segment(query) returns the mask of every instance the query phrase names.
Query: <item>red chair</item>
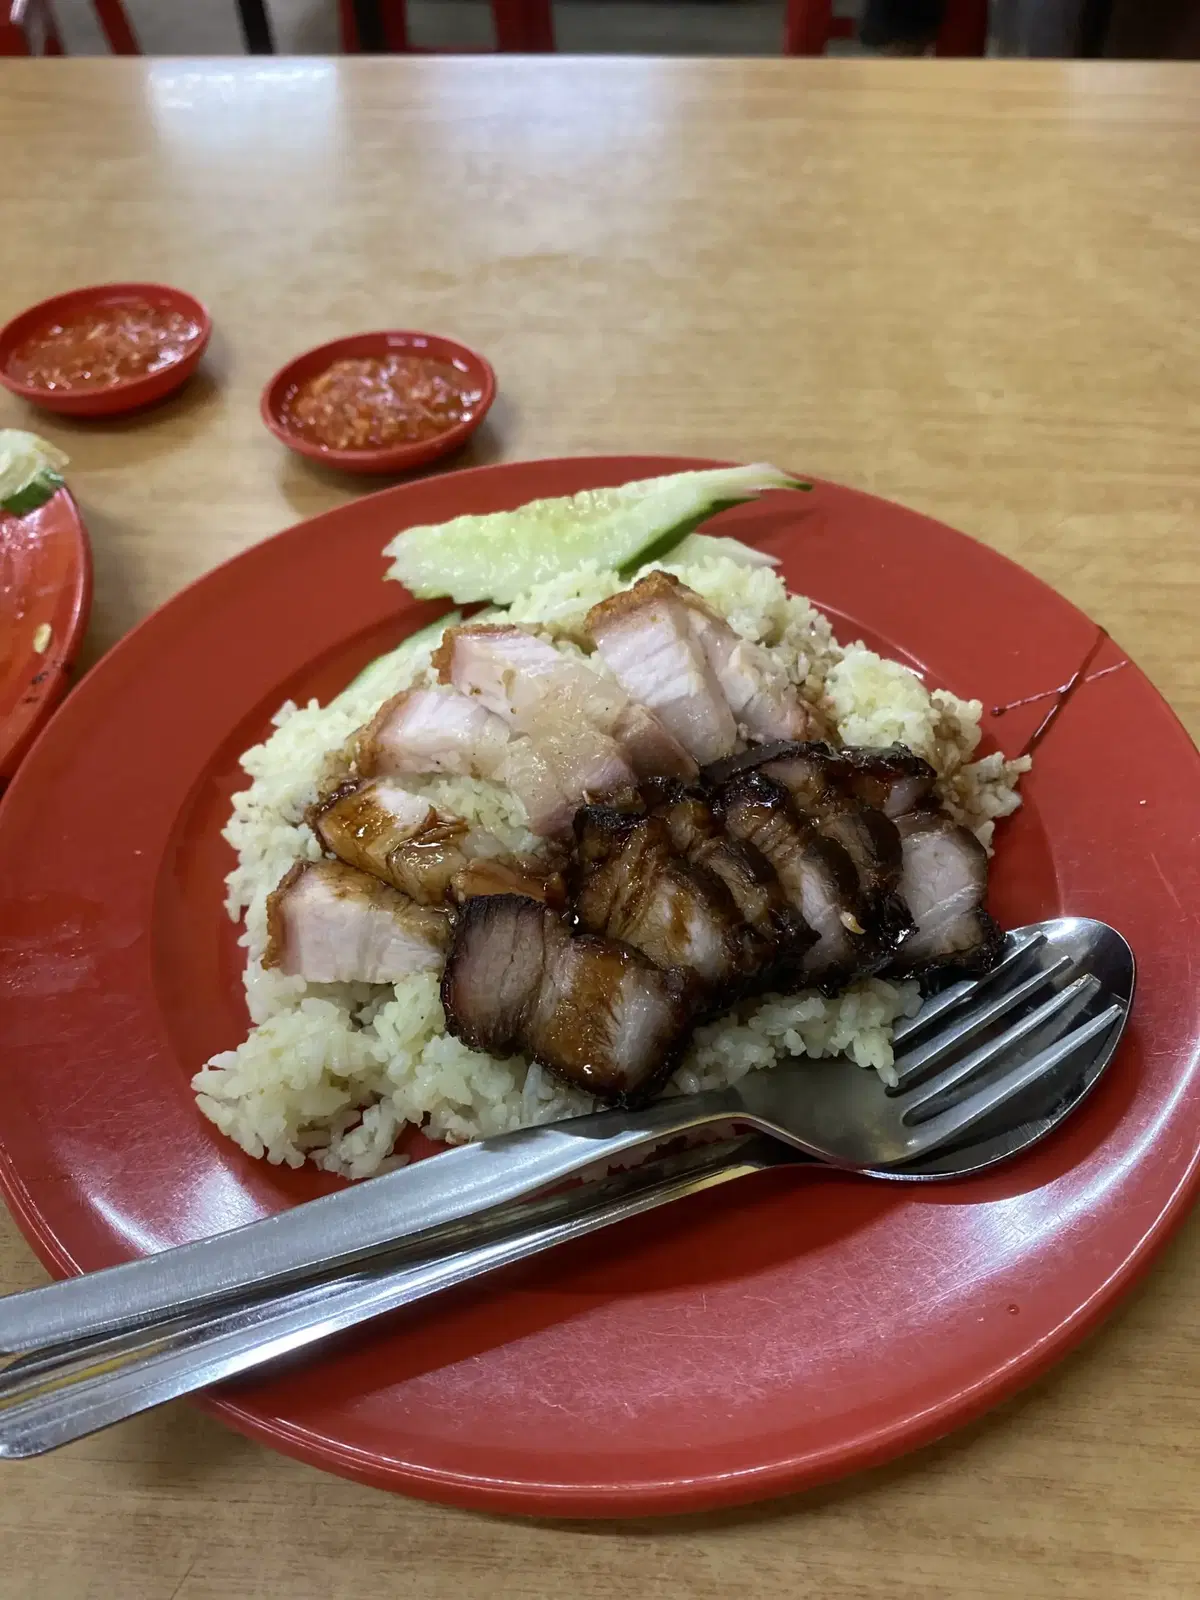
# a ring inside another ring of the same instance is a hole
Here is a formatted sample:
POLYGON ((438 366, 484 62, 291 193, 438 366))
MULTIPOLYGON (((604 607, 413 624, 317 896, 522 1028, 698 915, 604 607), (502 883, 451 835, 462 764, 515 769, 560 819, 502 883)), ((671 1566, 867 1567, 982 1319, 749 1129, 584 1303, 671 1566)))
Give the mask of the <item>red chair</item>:
MULTIPOLYGON (((491 0, 497 51, 512 53, 543 53, 555 51, 555 44, 551 0, 491 0)), ((389 51, 406 53, 416 50, 409 40, 406 0, 380 0, 389 51)), ((359 45, 354 15, 353 0, 338 0, 342 51, 349 53, 357 52, 359 45)))
MULTIPOLYGON (((0 56, 63 55, 64 49, 49 0, 0 0, 0 56)), ((93 6, 112 53, 116 55, 137 55, 141 53, 129 20, 120 0, 93 0, 93 6)))
MULTIPOLYGON (((833 0, 788 0, 785 27, 784 53, 788 55, 822 55, 831 39, 854 37, 856 24, 850 19, 833 16, 833 0)), ((982 56, 986 54, 988 31, 988 0, 948 0, 945 17, 935 45, 935 53, 940 56, 982 56)))

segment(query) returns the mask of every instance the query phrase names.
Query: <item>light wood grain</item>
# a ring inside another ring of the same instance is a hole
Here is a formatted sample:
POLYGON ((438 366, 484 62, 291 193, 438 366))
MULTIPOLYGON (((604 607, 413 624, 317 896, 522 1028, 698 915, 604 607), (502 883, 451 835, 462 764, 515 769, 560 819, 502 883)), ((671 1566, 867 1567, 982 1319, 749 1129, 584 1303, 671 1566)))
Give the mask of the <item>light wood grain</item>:
MULTIPOLYGON (((60 287, 127 276, 172 280, 208 301, 218 329, 205 376, 177 401, 134 423, 36 425, 66 449, 95 543, 97 586, 89 659, 189 579, 287 523, 347 499, 359 486, 298 464, 258 424, 258 389, 289 354, 338 332, 383 325, 444 329, 490 354, 503 392, 473 459, 647 449, 776 461, 874 490, 936 514, 1017 558, 1105 624, 1200 733, 1196 292, 1200 230, 1200 68, 1010 63, 574 61, 32 63, 0 65, 0 318, 60 287)), ((1196 1595, 1200 1561, 1200 1230, 1193 1221, 1121 1313, 1057 1373, 980 1425, 918 1456, 842 1486, 758 1510, 665 1523, 589 1527, 509 1523, 422 1506, 318 1475, 177 1406, 42 1460, 0 1470, 0 1591, 7 1600, 336 1600, 376 1592, 414 1596, 722 1597, 930 1600, 1007 1596, 1174 1600, 1196 1595)), ((10 1224, 0 1225, 0 1290, 33 1285, 42 1274, 10 1224)), ((0 425, 29 425, 29 413, 1 396, 0 425)))

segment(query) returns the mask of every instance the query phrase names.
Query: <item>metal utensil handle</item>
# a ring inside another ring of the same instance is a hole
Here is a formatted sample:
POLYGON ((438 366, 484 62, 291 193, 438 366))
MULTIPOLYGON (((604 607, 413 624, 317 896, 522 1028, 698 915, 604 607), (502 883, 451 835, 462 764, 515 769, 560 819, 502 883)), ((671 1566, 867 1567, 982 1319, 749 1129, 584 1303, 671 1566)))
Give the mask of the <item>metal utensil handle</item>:
POLYGON ((401 1265, 375 1264, 336 1282, 319 1284, 223 1311, 198 1312, 166 1331, 149 1330, 136 1345, 114 1355, 112 1339, 77 1347, 57 1362, 29 1358, 8 1376, 0 1400, 0 1458, 19 1459, 44 1453, 150 1408, 297 1351, 348 1328, 608 1226, 772 1165, 768 1147, 760 1140, 739 1140, 735 1146, 711 1147, 675 1161, 653 1164, 597 1186, 599 1193, 556 1197, 554 1215, 535 1226, 446 1257, 401 1265))
POLYGON ((274 1283, 309 1278, 428 1235, 432 1243, 438 1229, 531 1194, 602 1162, 730 1118, 739 1104, 736 1094, 721 1092, 667 1099, 635 1112, 612 1111, 516 1132, 459 1148, 220 1235, 0 1300, 0 1353, 15 1354, 103 1332, 139 1326, 274 1283))

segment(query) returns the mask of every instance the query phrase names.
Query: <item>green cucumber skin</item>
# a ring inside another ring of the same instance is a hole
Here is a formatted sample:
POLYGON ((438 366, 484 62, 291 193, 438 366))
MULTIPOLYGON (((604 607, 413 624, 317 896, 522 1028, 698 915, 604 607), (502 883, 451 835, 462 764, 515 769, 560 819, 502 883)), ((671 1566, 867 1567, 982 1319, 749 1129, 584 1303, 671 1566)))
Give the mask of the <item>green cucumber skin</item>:
POLYGON ((46 504, 64 485, 65 479, 53 469, 44 468, 23 488, 0 504, 0 511, 16 516, 24 516, 46 504))
MULTIPOLYGON (((619 576, 626 579, 643 567, 663 559, 687 537, 711 518, 723 511, 759 498, 756 493, 714 501, 695 515, 679 523, 638 552, 636 556, 617 569, 619 576)), ((779 487, 806 492, 811 491, 813 484, 800 480, 794 480, 779 487)))
POLYGON ((456 608, 452 608, 437 619, 412 633, 391 650, 382 653, 366 664, 340 693, 345 693, 357 685, 382 661, 393 655, 399 650, 411 645, 427 634, 440 633, 457 621, 461 621, 461 612, 456 608))

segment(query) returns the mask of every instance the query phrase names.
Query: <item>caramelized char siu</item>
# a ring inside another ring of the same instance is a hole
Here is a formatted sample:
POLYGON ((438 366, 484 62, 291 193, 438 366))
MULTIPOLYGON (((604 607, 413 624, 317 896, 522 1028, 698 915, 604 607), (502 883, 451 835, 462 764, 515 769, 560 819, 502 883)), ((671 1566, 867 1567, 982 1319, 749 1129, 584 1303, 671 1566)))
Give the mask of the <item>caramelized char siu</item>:
POLYGON ((844 848, 819 834, 814 826, 797 811, 785 786, 755 770, 738 773, 716 792, 713 804, 727 834, 759 850, 774 871, 791 905, 818 937, 800 961, 798 988, 803 981, 826 988, 837 988, 879 963, 879 944, 871 928, 861 920, 862 907, 857 872, 844 848))
POLYGON ((442 981, 442 1000, 449 1032, 471 1047, 499 1056, 527 1054, 570 1084, 604 1099, 627 1103, 647 1098, 671 1074, 692 1030, 682 977, 659 969, 638 952, 608 939, 573 935, 559 916, 534 900, 511 894, 469 900, 461 911, 442 981))
POLYGON ((719 878, 703 868, 693 867, 673 849, 668 825, 662 818, 633 815, 602 806, 583 808, 576 816, 575 868, 572 877, 572 908, 581 930, 630 943, 662 968, 678 968, 696 975, 696 1002, 707 1011, 730 1005, 760 965, 761 943, 742 919, 729 891, 719 878))

